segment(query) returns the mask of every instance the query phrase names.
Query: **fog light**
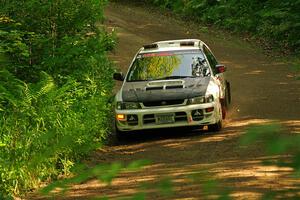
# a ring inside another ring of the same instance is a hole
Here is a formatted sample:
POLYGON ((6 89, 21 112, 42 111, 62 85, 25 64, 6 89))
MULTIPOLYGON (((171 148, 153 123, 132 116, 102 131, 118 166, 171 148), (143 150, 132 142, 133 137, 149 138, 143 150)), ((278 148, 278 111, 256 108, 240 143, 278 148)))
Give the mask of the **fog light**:
POLYGON ((210 112, 214 111, 214 107, 210 107, 205 109, 206 112, 210 112))
POLYGON ((125 116, 124 114, 117 114, 117 117, 116 115, 117 120, 122 121, 126 121, 125 116))

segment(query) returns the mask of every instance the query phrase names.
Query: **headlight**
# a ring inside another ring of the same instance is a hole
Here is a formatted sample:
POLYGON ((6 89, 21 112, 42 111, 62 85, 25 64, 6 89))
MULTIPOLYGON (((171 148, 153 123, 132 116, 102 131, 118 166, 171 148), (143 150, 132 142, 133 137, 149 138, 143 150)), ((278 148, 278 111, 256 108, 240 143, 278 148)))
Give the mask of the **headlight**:
POLYGON ((130 109, 137 109, 141 108, 139 103, 135 102, 117 102, 116 108, 119 110, 130 109))
POLYGON ((205 98, 205 103, 210 103, 214 101, 214 99, 213 95, 207 95, 205 98))
POLYGON ((188 100, 188 104, 197 104, 210 103, 214 101, 214 99, 213 95, 206 95, 208 96, 204 96, 192 98, 188 100))

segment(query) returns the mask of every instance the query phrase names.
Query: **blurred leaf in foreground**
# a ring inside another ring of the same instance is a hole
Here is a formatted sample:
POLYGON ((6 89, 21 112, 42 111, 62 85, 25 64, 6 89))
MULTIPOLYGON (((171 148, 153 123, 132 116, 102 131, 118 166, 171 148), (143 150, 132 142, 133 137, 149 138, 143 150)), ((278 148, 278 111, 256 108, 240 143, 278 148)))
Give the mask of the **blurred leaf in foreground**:
POLYGON ((97 178, 98 180, 107 184, 111 184, 114 178, 117 176, 122 172, 135 171, 140 170, 144 167, 148 165, 149 165, 150 162, 146 160, 139 160, 131 163, 126 166, 119 162, 111 163, 113 164, 108 164, 98 165, 91 168, 83 164, 75 166, 73 168, 71 171, 73 172, 74 176, 70 178, 53 182, 41 190, 42 195, 47 195, 57 189, 62 189, 63 192, 69 190, 72 184, 79 184, 89 180, 93 178, 97 178))

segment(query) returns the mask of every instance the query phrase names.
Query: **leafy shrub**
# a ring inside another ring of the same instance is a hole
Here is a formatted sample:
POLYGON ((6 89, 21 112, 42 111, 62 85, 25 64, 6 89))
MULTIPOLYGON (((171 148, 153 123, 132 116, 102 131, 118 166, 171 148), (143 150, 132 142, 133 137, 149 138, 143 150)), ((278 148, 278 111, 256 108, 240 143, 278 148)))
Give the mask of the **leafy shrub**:
POLYGON ((80 158, 101 145, 107 133, 110 106, 108 102, 113 85, 111 80, 113 69, 111 62, 107 59, 106 52, 112 49, 115 43, 115 38, 94 24, 103 21, 103 8, 106 1, 98 0, 81 1, 77 0, 49 1, 5 1, 0 13, 0 61, 1 65, 0 72, 0 198, 8 198, 13 195, 20 195, 29 190, 38 186, 40 182, 56 178, 60 175, 67 175, 70 169, 80 158))

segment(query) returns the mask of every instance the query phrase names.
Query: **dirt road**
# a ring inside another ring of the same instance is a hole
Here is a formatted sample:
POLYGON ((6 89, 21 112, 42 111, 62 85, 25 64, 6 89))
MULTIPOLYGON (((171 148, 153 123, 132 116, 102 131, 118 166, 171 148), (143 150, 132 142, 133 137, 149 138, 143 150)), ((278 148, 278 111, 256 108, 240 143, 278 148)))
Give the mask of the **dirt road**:
POLYGON ((120 145, 104 147, 93 155, 90 162, 96 164, 120 161, 127 163, 139 159, 149 159, 153 163, 142 172, 122 174, 109 186, 105 186, 95 180, 79 185, 74 186, 73 190, 63 199, 85 199, 92 197, 104 195, 111 198, 127 197, 135 193, 141 183, 148 182, 155 183, 164 177, 169 176, 173 178, 175 193, 173 197, 164 197, 157 194, 154 190, 150 190, 148 199, 204 199, 199 186, 191 183, 187 177, 189 173, 201 170, 207 170, 206 176, 221 182, 224 187, 230 187, 232 191, 232 197, 239 199, 258 199, 262 193, 271 189, 292 188, 297 184, 292 180, 287 179, 290 169, 271 166, 263 166, 260 162, 268 158, 263 155, 261 145, 245 152, 238 148, 239 138, 249 124, 267 122, 273 120, 277 120, 289 127, 295 132, 300 132, 300 81, 296 81, 294 72, 289 65, 279 59, 264 56, 260 50, 255 46, 222 32, 212 32, 198 25, 188 22, 177 20, 149 9, 133 6, 111 4, 106 10, 107 24, 111 29, 115 29, 119 38, 119 45, 111 57, 124 73, 135 53, 142 45, 156 41, 169 39, 198 38, 206 42, 211 48, 220 62, 228 66, 228 74, 231 82, 233 102, 226 123, 225 129, 221 133, 190 132, 182 130, 156 131, 135 135, 120 145))

